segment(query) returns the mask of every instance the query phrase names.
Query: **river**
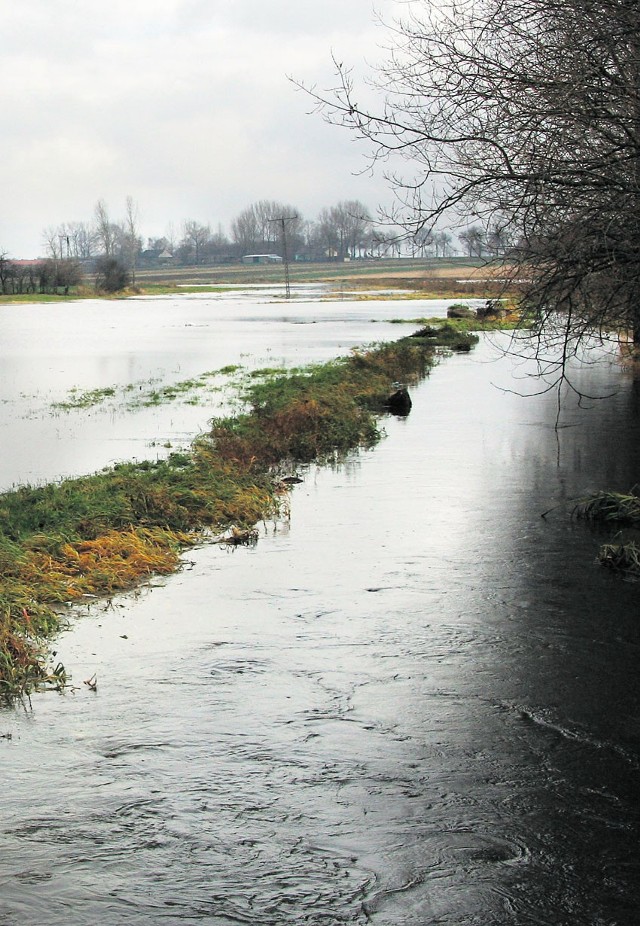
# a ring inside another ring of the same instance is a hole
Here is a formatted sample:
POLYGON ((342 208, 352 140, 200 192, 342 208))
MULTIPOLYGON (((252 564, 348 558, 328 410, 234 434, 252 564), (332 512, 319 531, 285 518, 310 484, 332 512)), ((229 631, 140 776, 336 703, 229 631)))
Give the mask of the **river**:
MULTIPOLYGON (((604 538, 570 517, 573 498, 599 488, 627 490, 639 479, 639 381, 610 358, 576 373, 576 382, 611 399, 565 406, 557 432, 554 394, 523 398, 522 364, 502 352, 507 335, 484 339, 473 353, 445 359, 415 391, 408 419, 385 419, 386 439, 337 467, 310 467, 292 493, 290 522, 263 525, 257 547, 232 553, 211 545, 187 552, 182 572, 110 602, 95 602, 82 610, 55 646, 73 676, 74 691, 33 696, 31 703, 1 713, 0 923, 3 926, 130 924, 372 924, 375 926, 635 926, 640 919, 638 588, 593 565, 598 545, 604 538), (82 682, 97 673, 95 693, 82 682)), ((128 340, 131 358, 116 359, 81 379, 91 337, 88 323, 75 339, 78 362, 37 387, 15 387, 3 427, 43 430, 54 446, 45 416, 33 417, 33 397, 60 394, 79 379, 83 388, 114 381, 118 361, 122 383, 181 368, 178 378, 233 362, 262 365, 266 356, 287 362, 323 358, 365 341, 396 337, 405 332, 384 319, 437 313, 409 304, 242 306, 236 329, 227 304, 191 299, 184 311, 206 327, 181 350, 175 302, 153 304, 161 320, 157 353, 141 319, 148 310, 117 305, 116 312, 140 312, 139 335, 128 340), (230 326, 217 336, 215 316, 230 326)), ((103 466, 114 455, 109 436, 132 427, 107 408, 55 418, 87 449, 80 455, 91 467, 103 466), (78 421, 89 421, 90 437, 76 434, 78 421)), ((73 468, 63 453, 30 466, 37 479, 73 468)), ((204 410, 175 406, 172 441, 204 410)), ((48 366, 62 371, 62 348, 42 347, 48 366)), ((4 481, 17 481, 23 447, 4 481)), ((5 331, 27 324, 17 308, 5 331)))

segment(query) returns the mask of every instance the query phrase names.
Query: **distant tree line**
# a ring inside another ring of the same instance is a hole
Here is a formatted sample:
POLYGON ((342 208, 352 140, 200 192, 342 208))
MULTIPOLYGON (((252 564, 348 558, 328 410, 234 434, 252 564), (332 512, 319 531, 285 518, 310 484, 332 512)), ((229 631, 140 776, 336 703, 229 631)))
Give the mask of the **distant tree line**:
POLYGON ((96 204, 92 222, 65 222, 44 231, 44 245, 47 256, 53 260, 70 259, 87 262, 102 258, 118 259, 134 276, 136 267, 169 261, 185 266, 201 265, 237 260, 248 254, 274 254, 282 257, 285 245, 290 259, 307 260, 341 260, 380 254, 385 246, 385 237, 375 228, 369 209, 359 201, 344 201, 322 211, 315 222, 305 220, 300 211, 293 206, 274 201, 261 200, 250 205, 232 221, 229 236, 220 225, 216 229, 192 219, 184 220, 179 235, 171 225, 164 236, 144 240, 140 234, 135 204, 128 197, 126 218, 120 221, 112 220, 103 199, 96 204))
MULTIPOLYGON (((136 269, 165 263, 183 266, 207 265, 236 261, 247 255, 268 254, 284 257, 299 261, 338 261, 399 255, 444 258, 456 253, 453 235, 449 232, 423 229, 408 238, 405 231, 376 224, 368 208, 359 200, 346 200, 322 209, 315 220, 309 220, 293 205, 270 200, 256 201, 239 213, 230 224, 229 235, 219 224, 216 228, 193 219, 183 221, 179 234, 170 224, 164 236, 143 239, 139 227, 137 208, 128 196, 125 219, 113 222, 104 201, 100 200, 95 206, 93 222, 68 222, 44 230, 44 242, 47 256, 53 260, 73 259, 86 263, 102 258, 116 259, 128 269, 134 283, 136 269)), ((476 226, 461 232, 457 237, 462 250, 470 257, 496 256, 504 254, 509 245, 505 233, 494 227, 486 229, 476 226)))
POLYGON ((0 293, 4 295, 29 294, 59 294, 68 293, 72 287, 77 286, 82 280, 83 274, 81 265, 76 261, 59 261, 49 258, 36 261, 30 261, 10 260, 6 255, 0 253, 0 293))

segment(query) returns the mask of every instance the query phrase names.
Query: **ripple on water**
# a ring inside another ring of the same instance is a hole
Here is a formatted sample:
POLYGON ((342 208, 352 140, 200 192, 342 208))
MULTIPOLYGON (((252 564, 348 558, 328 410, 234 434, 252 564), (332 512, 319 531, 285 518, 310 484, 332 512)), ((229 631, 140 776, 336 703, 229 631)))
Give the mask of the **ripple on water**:
POLYGON ((408 844, 395 846, 393 853, 385 857, 383 866, 377 866, 381 873, 365 900, 365 909, 373 923, 414 925, 428 922, 454 924, 487 923, 487 913, 478 914, 478 909, 491 910, 491 924, 510 921, 500 919, 500 911, 496 906, 494 888, 496 884, 518 877, 529 862, 529 850, 517 839, 468 830, 420 834, 419 841, 422 863, 415 864, 414 851, 418 843, 418 836, 409 837, 408 844))

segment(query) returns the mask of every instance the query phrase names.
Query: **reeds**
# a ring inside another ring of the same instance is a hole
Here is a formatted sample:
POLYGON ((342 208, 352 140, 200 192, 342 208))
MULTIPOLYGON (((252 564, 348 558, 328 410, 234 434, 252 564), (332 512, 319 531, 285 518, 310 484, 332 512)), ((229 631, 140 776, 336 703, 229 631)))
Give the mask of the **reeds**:
POLYGON ((595 493, 587 499, 583 499, 575 506, 574 511, 576 517, 603 524, 612 524, 630 526, 640 526, 640 497, 636 494, 635 487, 627 494, 603 491, 595 493))

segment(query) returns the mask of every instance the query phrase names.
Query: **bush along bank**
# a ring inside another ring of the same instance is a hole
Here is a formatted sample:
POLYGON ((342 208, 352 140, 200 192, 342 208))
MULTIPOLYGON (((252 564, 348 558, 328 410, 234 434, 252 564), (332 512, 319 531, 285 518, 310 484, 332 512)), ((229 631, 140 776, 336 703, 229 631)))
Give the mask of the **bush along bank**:
MULTIPOLYGON (((357 447, 371 447, 380 437, 379 416, 387 410, 389 395, 399 382, 410 386, 427 375, 442 347, 430 332, 428 337, 409 337, 303 370, 271 375, 250 384, 244 396, 247 411, 235 417, 213 420, 210 432, 195 440, 190 453, 174 454, 162 461, 121 464, 99 473, 38 487, 22 487, 0 495, 0 697, 9 700, 43 686, 64 687, 68 679, 63 665, 50 665, 47 642, 63 627, 70 605, 88 596, 99 597, 130 589, 154 575, 171 573, 179 567, 181 551, 217 532, 231 532, 231 541, 251 535, 254 524, 278 515, 285 503, 286 483, 277 477, 297 464, 336 459, 357 447)), ((453 341, 450 332, 445 339, 447 350, 467 350, 478 338, 462 332, 453 341)))

